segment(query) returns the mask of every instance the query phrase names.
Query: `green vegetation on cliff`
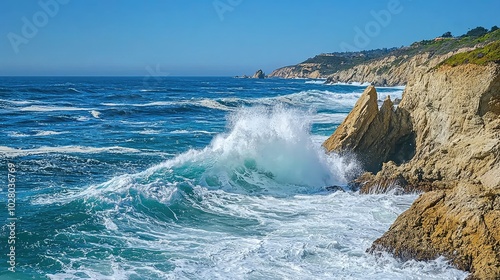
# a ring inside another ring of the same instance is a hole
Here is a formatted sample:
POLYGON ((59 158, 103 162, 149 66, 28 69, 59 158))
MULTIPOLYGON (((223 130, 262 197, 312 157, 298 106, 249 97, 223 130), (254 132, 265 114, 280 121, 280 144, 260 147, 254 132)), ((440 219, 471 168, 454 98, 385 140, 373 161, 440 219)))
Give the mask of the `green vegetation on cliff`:
POLYGON ((469 64, 467 63, 474 64, 483 65, 490 62, 500 63, 500 41, 496 41, 481 48, 476 49, 468 52, 456 54, 442 62, 440 65, 446 65, 455 66, 463 64, 469 64))
MULTIPOLYGON (((418 42, 413 43, 410 47, 406 48, 402 48, 395 51, 394 54, 401 55, 414 55, 427 52, 433 54, 445 54, 462 48, 473 47, 480 43, 486 44, 490 42, 496 41, 500 40, 500 30, 496 30, 488 33, 488 32, 480 36, 463 35, 459 37, 450 37, 452 38, 439 37, 433 40, 425 40, 418 42)), ((479 32, 472 32, 473 35, 479 32)), ((472 30, 467 33, 468 35, 472 30)))
POLYGON ((327 75, 332 74, 340 70, 348 69, 352 67, 366 62, 384 57, 398 49, 394 48, 389 49, 385 48, 386 49, 378 49, 365 51, 355 52, 346 52, 324 53, 308 59, 300 64, 318 64, 321 66, 317 69, 322 72, 323 75, 327 75))
MULTIPOLYGON (((302 75, 306 75, 315 71, 319 71, 320 76, 325 77, 344 70, 350 69, 359 65, 367 64, 390 57, 396 57, 396 59, 392 59, 390 64, 384 65, 375 70, 377 75, 382 75, 390 72, 392 67, 400 65, 405 62, 420 54, 427 53, 432 57, 438 55, 442 55, 465 48, 472 48, 493 42, 500 41, 500 29, 495 26, 489 31, 481 26, 470 30, 465 34, 454 38, 449 31, 440 36, 434 39, 416 42, 407 47, 384 49, 380 49, 356 52, 346 52, 324 53, 310 58, 299 64, 278 69, 273 72, 270 76, 280 76, 280 69, 288 68, 299 77, 302 75)), ((484 59, 493 59, 489 57, 484 59)), ((289 76, 294 77, 294 75, 289 76)))

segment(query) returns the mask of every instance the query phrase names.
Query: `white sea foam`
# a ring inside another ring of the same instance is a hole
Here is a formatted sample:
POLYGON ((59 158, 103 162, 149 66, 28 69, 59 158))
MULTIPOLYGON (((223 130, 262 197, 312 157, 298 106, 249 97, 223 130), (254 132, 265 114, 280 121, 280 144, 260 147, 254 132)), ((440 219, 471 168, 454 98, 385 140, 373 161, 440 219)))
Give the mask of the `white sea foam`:
MULTIPOLYGON (((270 98, 263 98, 258 100, 265 104, 276 102, 276 101, 289 104, 296 106, 300 106, 304 104, 320 109, 324 109, 333 110, 331 109, 349 110, 353 107, 361 95, 363 91, 346 93, 338 93, 326 90, 310 90, 306 91, 302 91, 297 93, 270 98)), ((394 90, 387 91, 384 87, 384 90, 378 90, 378 99, 383 100, 389 95, 393 101, 396 98, 402 99, 403 90, 395 88, 389 88, 394 90)))
POLYGON ((78 116, 80 117, 76 118, 77 121, 81 121, 82 122, 90 120, 91 119, 85 116, 78 116))
POLYGON ((203 99, 195 103, 199 105, 200 106, 205 107, 213 109, 223 110, 225 111, 229 111, 233 110, 233 109, 221 104, 218 102, 214 100, 210 99, 203 99))
MULTIPOLYGON (((372 242, 386 230, 398 215, 408 208, 416 195, 363 195, 342 192, 318 195, 299 195, 289 198, 282 198, 270 196, 252 196, 205 189, 198 187, 194 190, 199 199, 197 206, 206 213, 232 220, 244 219, 250 222, 244 230, 229 226, 222 231, 223 225, 219 225, 219 230, 210 230, 209 220, 199 225, 181 226, 145 219, 133 212, 120 210, 124 206, 99 212, 109 233, 79 232, 90 237, 99 237, 100 243, 92 243, 93 247, 106 249, 108 245, 102 242, 105 238, 112 238, 112 242, 127 250, 139 249, 154 252, 163 252, 156 258, 141 259, 139 263, 113 254, 108 258, 96 260, 91 258, 72 257, 61 273, 47 275, 52 279, 67 279, 77 275, 102 279, 127 279, 132 275, 140 275, 145 278, 172 279, 188 279, 194 277, 198 279, 383 279, 393 280, 406 279, 440 279, 445 280, 466 278, 467 273, 454 269, 442 258, 426 262, 409 261, 401 262, 386 254, 376 257, 365 252, 372 242), (171 270, 147 269, 143 267, 157 267, 165 262, 173 266, 171 270), (122 226, 130 229, 123 232, 117 230, 122 226), (117 268, 110 271, 102 267, 113 267, 117 268)), ((72 237, 75 231, 59 231, 60 236, 72 237)), ((180 212, 177 217, 186 225, 187 218, 180 212)))
MULTIPOLYGON (((339 93, 328 90, 310 90, 284 95, 273 97, 251 98, 239 98, 235 97, 210 99, 206 98, 202 99, 195 99, 175 101, 160 101, 145 103, 137 103, 131 104, 121 103, 102 103, 101 105, 106 106, 117 107, 121 106, 125 107, 129 106, 134 107, 163 106, 196 106, 225 111, 234 111, 243 104, 256 106, 260 105, 273 106, 281 103, 301 107, 305 105, 315 107, 318 109, 337 109, 348 110, 352 107, 362 94, 362 88, 357 91, 348 93, 339 93)), ((389 94, 392 99, 401 98, 403 90, 397 87, 393 87, 391 91, 379 91, 379 99, 383 100, 389 94)))
POLYGON ((27 134, 26 134, 18 132, 10 132, 7 134, 11 137, 29 137, 33 135, 27 134))
POLYGON ((326 80, 327 79, 319 79, 317 80, 308 80, 304 82, 307 84, 324 84, 326 80))
POLYGON ((390 96, 393 101, 397 98, 400 99, 402 98, 403 90, 396 90, 392 91, 378 91, 378 98, 379 100, 383 100, 388 96, 390 96))
POLYGON ((0 99, 0 102, 6 102, 17 105, 25 105, 34 103, 37 101, 29 100, 10 100, 0 99))
MULTIPOLYGON (((214 187, 231 192, 248 192, 247 186, 254 186, 253 192, 263 192, 274 195, 291 195, 298 192, 302 193, 315 192, 321 190, 326 186, 346 183, 346 174, 358 168, 355 162, 332 155, 327 156, 322 148, 313 142, 309 133, 311 121, 311 117, 303 112, 288 109, 280 105, 270 109, 261 107, 241 109, 230 117, 228 133, 217 135, 209 146, 201 150, 191 150, 139 173, 118 177, 105 184, 90 187, 80 194, 73 194, 69 200, 94 195, 99 196, 103 192, 127 191, 137 179, 154 177, 160 174, 170 173, 186 166, 198 166, 204 170, 199 183, 210 188, 214 187), (242 180, 246 182, 245 187, 234 181, 234 175, 241 177, 237 181, 242 180), (217 186, 212 185, 214 181, 219 182, 217 186)), ((60 198, 65 202, 69 198, 60 198)))
POLYGON ((91 110, 90 112, 93 117, 98 119, 99 118, 100 118, 101 113, 99 111, 95 110, 91 110))
POLYGON ((65 134, 69 132, 61 131, 48 131, 38 130, 34 136, 45 136, 56 135, 65 134))
POLYGON ((25 111, 42 112, 61 111, 82 111, 89 110, 85 108, 71 107, 49 106, 33 105, 31 106, 25 107, 18 109, 21 111, 25 111))
POLYGON ((214 134, 214 132, 212 132, 201 130, 176 130, 169 132, 172 134, 214 134))
POLYGON ((116 146, 110 147, 97 147, 75 146, 69 146, 47 147, 42 147, 31 149, 18 149, 4 146, 0 146, 0 154, 9 157, 14 157, 19 156, 40 154, 57 153, 89 153, 87 154, 96 153, 138 153, 142 151, 135 149, 116 146))
POLYGON ((73 91, 79 93, 83 93, 83 92, 75 88, 68 88, 68 90, 73 91))
POLYGON ((47 136, 63 134, 69 133, 70 132, 62 131, 51 131, 37 130, 32 134, 26 134, 17 132, 13 132, 9 133, 9 136, 12 137, 23 137, 42 136, 47 136))
POLYGON ((316 135, 312 135, 311 138, 312 142, 316 144, 317 146, 321 146, 325 140, 327 140, 329 136, 316 135))
POLYGON ((242 108, 230 115, 227 132, 216 136, 210 145, 200 150, 191 150, 139 173, 117 176, 107 182, 51 196, 41 196, 31 201, 36 204, 67 203, 81 198, 105 227, 105 231, 62 229, 57 232, 61 238, 80 240, 99 240, 90 244, 92 248, 109 248, 109 243, 124 249, 104 259, 74 257, 70 254, 54 257, 63 264, 62 272, 48 275, 51 279, 86 277, 101 279, 126 279, 138 276, 154 279, 372 279, 464 279, 468 274, 452 268, 443 258, 427 262, 400 262, 387 255, 376 257, 365 252, 374 240, 383 234, 399 214, 408 209, 417 195, 362 195, 350 192, 326 193, 324 187, 333 184, 345 184, 345 173, 357 167, 354 163, 338 157, 325 155, 314 137, 309 134, 312 118, 306 113, 279 105, 272 108, 242 108), (146 253, 159 252, 138 261, 127 258, 123 252, 139 249, 146 253), (190 187, 189 193, 183 193, 180 188, 190 187), (172 208, 180 203, 182 208, 172 208))
POLYGON ((161 131, 150 129, 145 129, 137 132, 138 134, 149 135, 153 135, 160 134, 161 132, 161 131))
POLYGON ((162 106, 169 106, 177 104, 175 103, 177 102, 165 101, 154 101, 156 102, 142 103, 130 103, 132 104, 124 103, 102 103, 100 104, 104 106, 115 107, 143 107, 162 106))
POLYGON ((115 231, 118 230, 118 226, 108 217, 104 217, 103 219, 103 223, 105 227, 109 230, 115 231))
POLYGON ((342 82, 336 82, 338 83, 329 84, 332 85, 344 85, 353 86, 366 87, 370 85, 372 84, 368 82, 360 83, 362 82, 350 82, 346 83, 342 82))
POLYGON ((346 113, 319 113, 314 115, 312 119, 314 123, 331 124, 341 124, 348 114, 346 113))

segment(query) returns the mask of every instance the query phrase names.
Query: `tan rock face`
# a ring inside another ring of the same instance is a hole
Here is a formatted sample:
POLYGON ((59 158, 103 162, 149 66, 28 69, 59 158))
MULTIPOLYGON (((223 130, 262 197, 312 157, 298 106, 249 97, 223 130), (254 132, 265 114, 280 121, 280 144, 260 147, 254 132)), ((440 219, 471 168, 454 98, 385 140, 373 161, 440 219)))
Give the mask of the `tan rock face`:
POLYGON ((435 66, 442 61, 456 53, 468 51, 471 48, 464 48, 459 50, 442 55, 436 55, 429 53, 422 53, 410 58, 406 56, 402 57, 390 56, 375 60, 368 63, 358 65, 345 70, 338 71, 332 74, 325 74, 329 73, 322 64, 314 63, 301 63, 296 65, 284 67, 274 70, 268 77, 295 78, 327 78, 327 83, 334 83, 339 82, 348 83, 353 82, 370 83, 379 86, 387 86, 406 85, 410 77, 417 68, 429 69, 435 66))
POLYGON ((479 183, 483 180, 487 180, 492 187, 499 187, 498 182, 494 183, 486 177, 482 178, 490 170, 498 168, 500 159, 500 119, 496 107, 496 102, 500 97, 500 67, 496 65, 485 66, 471 65, 452 67, 444 67, 422 75, 417 75, 410 80, 400 106, 410 112, 414 130, 416 134, 416 154, 412 161, 402 166, 401 170, 407 174, 410 184, 418 185, 422 183, 435 184, 438 188, 441 181, 469 181, 473 183, 479 183))
POLYGON ((396 148, 397 143, 412 143, 404 140, 406 136, 414 137, 414 154, 408 162, 386 162, 377 174, 365 173, 354 182, 366 193, 383 192, 393 188, 402 192, 427 191, 405 212, 400 216, 386 233, 375 242, 371 250, 388 250, 400 258, 426 260, 443 255, 459 268, 470 271, 475 279, 500 279, 500 64, 493 64, 482 66, 469 64, 453 67, 445 66, 435 69, 417 68, 409 81, 397 110, 392 110, 392 104, 387 100, 378 112, 369 101, 373 95, 372 88, 367 89, 369 98, 363 97, 339 129, 323 144, 327 149, 339 152, 355 151, 362 158, 364 153, 373 153, 387 161, 406 150, 396 148))
POLYGON ((334 151, 353 150, 357 147, 359 142, 369 126, 378 114, 377 93, 374 86, 369 86, 363 93, 356 103, 352 111, 348 115, 344 121, 336 130, 334 134, 327 139, 323 145, 329 152, 334 151))
POLYGON ((315 63, 301 63, 296 65, 283 67, 275 70, 269 75, 269 77, 292 78, 312 78, 310 79, 326 78, 326 76, 322 74, 323 70, 323 65, 315 63))
POLYGON ((376 240, 370 250, 374 253, 378 250, 388 250, 398 257, 404 260, 412 259, 423 260, 430 260, 442 255, 450 259, 459 269, 471 271, 476 279, 500 279, 500 189, 486 189, 478 185, 459 183, 454 189, 433 191, 421 195, 407 211, 400 215, 388 231, 380 238, 376 240))
POLYGON ((411 208, 400 216, 386 234, 374 243, 374 248, 380 247, 388 249, 401 258, 429 259, 441 255, 448 257, 458 267, 472 272, 473 277, 480 279, 500 279, 500 117, 497 105, 500 97, 500 65, 491 64, 487 66, 465 65, 454 67, 442 67, 426 73, 417 73, 410 81, 405 92, 400 106, 410 112, 414 130, 416 134, 416 155, 411 161, 396 168, 384 170, 375 176, 379 182, 396 174, 402 175, 408 184, 407 189, 436 190, 422 195, 411 208))
POLYGON ((411 130, 411 126, 408 112, 399 108, 395 110, 392 101, 388 97, 384 102, 379 111, 377 101, 377 94, 374 87, 370 86, 365 91, 357 102, 355 106, 345 120, 329 138, 325 141, 323 145, 328 152, 347 153, 353 153, 362 164, 365 170, 373 172, 379 171, 383 162, 391 160, 401 163, 410 159, 414 153, 414 136, 411 130), (379 135, 384 135, 383 139, 379 135))

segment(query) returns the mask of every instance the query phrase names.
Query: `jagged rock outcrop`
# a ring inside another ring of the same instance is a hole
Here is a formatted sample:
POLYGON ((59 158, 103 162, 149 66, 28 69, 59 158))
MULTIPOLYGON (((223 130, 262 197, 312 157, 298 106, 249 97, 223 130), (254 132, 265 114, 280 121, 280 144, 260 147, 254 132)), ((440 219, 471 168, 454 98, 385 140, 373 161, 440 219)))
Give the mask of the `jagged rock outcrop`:
POLYGON ((357 102, 353 109, 344 121, 328 139, 322 144, 328 152, 347 153, 354 153, 363 166, 365 170, 375 172, 380 170, 383 162, 392 161, 399 163, 409 160, 413 157, 415 147, 414 140, 408 112, 401 108, 395 109, 389 95, 379 110, 377 100, 377 92, 373 86, 369 86, 364 92, 357 102), (383 139, 379 138, 380 134, 384 135, 383 139))
POLYGON ((314 79, 326 77, 327 76, 320 74, 323 67, 320 63, 302 63, 292 66, 287 66, 274 70, 268 77, 292 78, 309 78, 314 79))
MULTIPOLYGON (((398 115, 393 112, 383 116, 382 109, 373 118, 373 104, 359 100, 371 114, 357 114, 362 120, 347 119, 323 146, 340 152, 347 148, 351 149, 362 158, 364 153, 372 152, 370 145, 381 151, 397 150, 396 144, 403 135, 414 137, 414 155, 408 162, 385 162, 378 174, 365 173, 354 182, 366 193, 381 192, 396 188, 401 191, 425 191, 406 212, 399 216, 389 230, 372 245, 371 251, 386 250, 404 260, 410 259, 427 260, 443 255, 459 268, 470 271, 475 279, 500 279, 500 67, 498 63, 491 62, 483 65, 463 64, 453 67, 444 65, 428 69, 417 67, 409 77, 409 81, 396 112, 405 112, 398 115), (387 118, 394 122, 387 126, 379 123, 387 123, 387 118), (343 126, 351 127, 342 131, 343 126)), ((385 108, 391 107, 386 100, 385 108)), ((386 153, 378 153, 382 158, 386 153)))
POLYGON ((263 79, 265 78, 265 74, 264 73, 260 68, 259 70, 257 70, 255 74, 252 77, 252 78, 257 79, 263 79))
MULTIPOLYGON (((411 161, 396 168, 389 168, 375 175, 375 180, 364 179, 379 189, 384 189, 383 180, 387 180, 388 176, 398 176, 404 178, 405 189, 434 190, 422 195, 411 208, 398 218, 388 232, 374 243, 373 249, 384 247, 403 259, 411 258, 424 260, 443 255, 451 259, 457 267, 473 272, 474 277, 481 279, 500 279, 500 96, 500 67, 497 63, 484 66, 467 64, 455 67, 443 66, 428 73, 417 73, 410 81, 400 105, 411 113, 413 127, 416 134, 416 154, 411 161)), ((365 186, 364 191, 374 191, 369 187, 365 186)))

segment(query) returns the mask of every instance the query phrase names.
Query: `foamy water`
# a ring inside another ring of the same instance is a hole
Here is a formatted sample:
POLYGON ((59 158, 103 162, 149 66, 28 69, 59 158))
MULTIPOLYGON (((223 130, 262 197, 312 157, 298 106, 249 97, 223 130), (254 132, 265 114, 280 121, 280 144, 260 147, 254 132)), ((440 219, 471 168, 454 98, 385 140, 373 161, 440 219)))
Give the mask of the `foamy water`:
MULTIPOLYGON (((468 274, 453 268, 442 258, 427 262, 401 262, 388 255, 376 256, 366 253, 372 242, 386 231, 398 215, 409 208, 416 195, 360 195, 346 186, 348 178, 360 171, 356 161, 333 154, 326 155, 321 144, 345 117, 365 88, 353 85, 324 85, 301 80, 256 80, 221 78, 170 78, 162 85, 146 89, 141 79, 78 80, 84 78, 62 78, 54 81, 42 79, 25 90, 0 103, 0 118, 6 119, 5 137, 0 138, 0 155, 18 166, 22 185, 18 192, 23 222, 19 235, 20 277, 60 279, 464 279, 468 274), (326 186, 341 185, 345 191, 327 192, 326 186), (53 93, 58 98, 54 101, 46 96, 53 93)), ((402 88, 380 88, 379 99, 401 97, 402 88)))

